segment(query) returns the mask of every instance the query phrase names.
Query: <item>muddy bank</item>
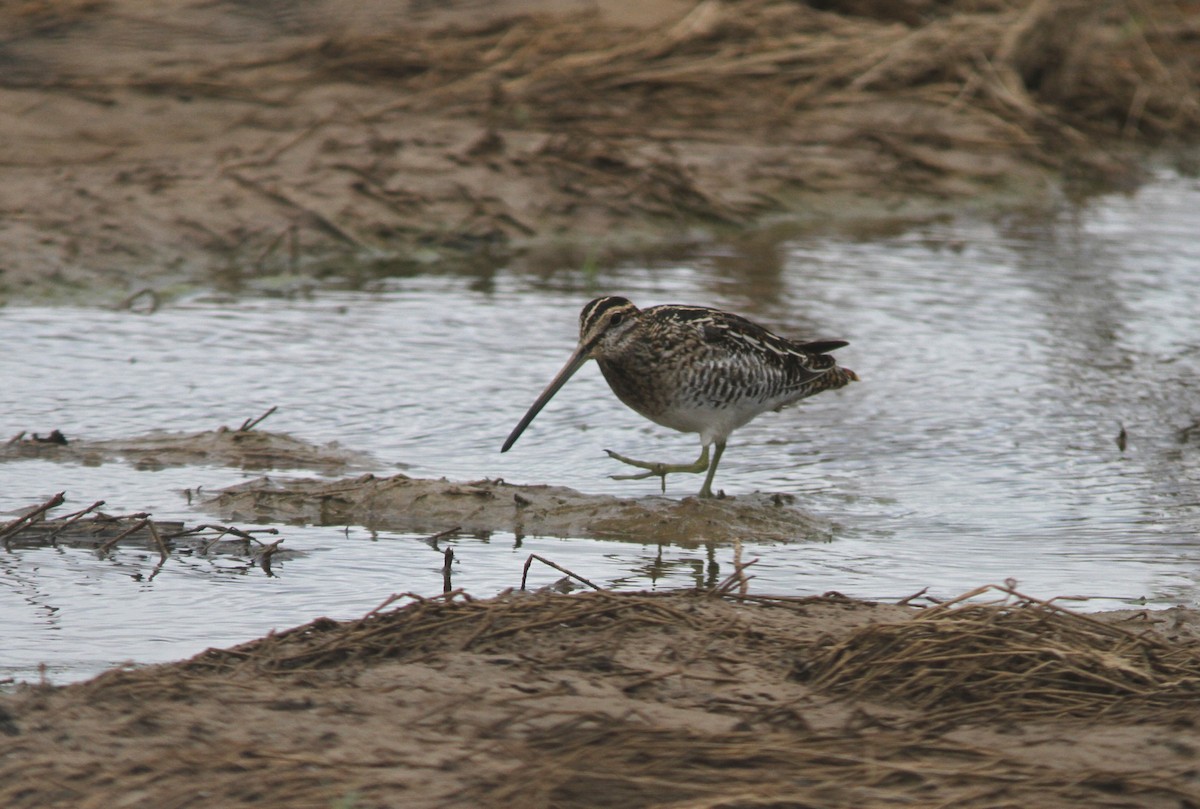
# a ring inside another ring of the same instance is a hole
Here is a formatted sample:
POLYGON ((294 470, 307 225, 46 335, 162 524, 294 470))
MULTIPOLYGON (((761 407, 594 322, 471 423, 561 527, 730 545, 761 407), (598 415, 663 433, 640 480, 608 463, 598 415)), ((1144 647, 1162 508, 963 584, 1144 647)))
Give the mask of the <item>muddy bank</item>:
POLYGON ((514 534, 627 540, 688 546, 709 543, 726 543, 738 539, 771 542, 830 539, 835 526, 797 508, 793 495, 757 494, 718 499, 647 497, 633 499, 585 494, 565 487, 511 485, 499 480, 460 482, 409 478, 403 475, 380 477, 370 475, 335 481, 262 478, 222 490, 204 506, 232 520, 262 523, 355 524, 378 530, 437 533, 456 529, 466 532, 510 532, 514 534))
MULTIPOLYGON (((835 525, 800 509, 793 494, 761 493, 716 499, 652 497, 632 498, 588 494, 564 487, 508 484, 499 479, 468 482, 413 478, 400 474, 385 478, 369 474, 335 480, 265 477, 234 485, 215 493, 188 490, 189 503, 196 496, 198 506, 236 521, 264 524, 360 525, 375 530, 422 533, 465 532, 629 540, 689 546, 747 540, 774 542, 832 539, 835 525)), ((380 467, 372 456, 333 443, 317 446, 288 435, 253 429, 249 420, 240 427, 190 433, 158 431, 126 439, 92 440, 69 438, 56 431, 46 434, 19 434, 0 447, 0 463, 33 459, 91 465, 123 461, 148 470, 195 464, 213 464, 248 470, 307 469, 327 474, 380 467)))
POLYGON ((382 608, 356 622, 319 621, 227 650, 212 650, 181 663, 107 673, 89 682, 60 688, 30 685, 0 699, 0 799, 7 807, 168 806, 364 807, 807 806, 1015 806, 1179 808, 1200 802, 1196 771, 1200 701, 1200 622, 1192 611, 1136 612, 1086 618, 1002 588, 991 605, 961 602, 923 608, 852 601, 836 595, 808 598, 735 597, 728 593, 517 595, 479 602, 459 595, 382 608))
POLYGON ((768 0, 642 3, 544 0, 381 6, 326 0, 292 8, 183 0, 149 9, 133 0, 41 0, 0 9, 0 143, 6 181, 0 189, 0 293, 7 301, 40 298, 118 303, 147 286, 166 296, 199 286, 288 292, 318 284, 362 285, 380 276, 476 261, 487 267, 500 260, 554 268, 606 261, 608 246, 694 236, 697 228, 742 228, 783 214, 817 222, 862 214, 946 211, 1047 197, 1065 175, 1112 187, 1136 182, 1138 164, 1128 153, 1148 145, 1193 143, 1199 130, 1197 16, 1187 3, 1093 3, 1070 0, 797 3, 768 0), (532 246, 582 242, 586 248, 527 252, 532 246))
POLYGON ((93 440, 66 436, 56 429, 45 435, 20 433, 0 448, 0 462, 38 459, 95 466, 113 462, 126 462, 146 470, 197 464, 210 464, 252 470, 290 469, 308 469, 332 474, 378 467, 378 462, 366 453, 350 450, 335 442, 318 446, 285 434, 251 429, 245 424, 240 428, 220 427, 214 430, 187 433, 183 432, 157 431, 124 439, 93 440))

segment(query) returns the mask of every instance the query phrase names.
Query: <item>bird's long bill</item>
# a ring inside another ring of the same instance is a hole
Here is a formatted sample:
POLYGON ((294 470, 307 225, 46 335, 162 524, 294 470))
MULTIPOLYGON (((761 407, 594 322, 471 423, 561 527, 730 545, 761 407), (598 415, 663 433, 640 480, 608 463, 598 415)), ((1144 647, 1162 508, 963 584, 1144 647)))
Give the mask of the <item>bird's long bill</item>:
POLYGON ((547 386, 528 410, 510 434, 501 448, 501 452, 507 452, 532 421, 555 394, 588 359, 594 343, 581 343, 563 367, 547 386))

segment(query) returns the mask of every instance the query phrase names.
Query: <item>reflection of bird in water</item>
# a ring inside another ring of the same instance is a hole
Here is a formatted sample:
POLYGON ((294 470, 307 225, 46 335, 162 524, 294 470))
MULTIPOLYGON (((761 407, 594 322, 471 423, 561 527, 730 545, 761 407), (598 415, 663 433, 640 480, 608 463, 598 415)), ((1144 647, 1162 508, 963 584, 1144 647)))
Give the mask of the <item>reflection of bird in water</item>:
POLYGON ((712 497, 712 480, 730 434, 763 412, 778 409, 821 391, 842 387, 858 377, 849 369, 839 367, 828 353, 847 344, 843 341, 791 342, 740 316, 710 308, 681 305, 662 305, 640 310, 626 298, 613 296, 597 298, 584 306, 580 316, 580 342, 571 357, 529 409, 501 447, 506 452, 556 392, 589 359, 596 359, 607 382, 622 402, 655 423, 680 431, 700 433, 702 455, 693 464, 667 464, 634 460, 606 450, 615 459, 647 471, 616 479, 662 478, 671 473, 708 473, 698 496, 712 497), (710 463, 709 446, 716 445, 710 463))

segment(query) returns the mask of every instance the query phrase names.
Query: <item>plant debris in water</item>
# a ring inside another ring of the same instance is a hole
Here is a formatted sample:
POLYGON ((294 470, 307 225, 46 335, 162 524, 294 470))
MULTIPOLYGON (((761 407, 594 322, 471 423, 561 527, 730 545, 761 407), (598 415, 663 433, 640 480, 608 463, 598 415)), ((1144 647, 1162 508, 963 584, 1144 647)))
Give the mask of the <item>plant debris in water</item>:
POLYGON ((38 506, 29 509, 0 528, 0 541, 7 552, 16 549, 60 546, 95 550, 100 554, 108 554, 119 546, 155 551, 160 555, 160 567, 174 552, 205 556, 214 553, 239 555, 254 561, 269 573, 272 560, 295 557, 295 553, 281 549, 282 538, 267 542, 260 537, 279 535, 277 528, 249 529, 211 524, 186 527, 183 522, 154 520, 149 513, 141 512, 123 515, 110 515, 99 510, 105 501, 96 501, 84 509, 57 518, 47 518, 47 513, 65 502, 65 492, 60 492, 38 506))

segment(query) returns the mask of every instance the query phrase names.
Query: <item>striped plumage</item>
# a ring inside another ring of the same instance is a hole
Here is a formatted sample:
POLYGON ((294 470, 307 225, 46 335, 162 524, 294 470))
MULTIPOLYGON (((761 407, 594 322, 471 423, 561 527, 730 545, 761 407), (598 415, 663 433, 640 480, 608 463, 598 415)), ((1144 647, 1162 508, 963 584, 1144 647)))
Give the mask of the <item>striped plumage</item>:
POLYGON ((641 310, 622 296, 596 298, 584 307, 580 316, 580 342, 571 358, 531 407, 501 448, 507 451, 541 409, 583 363, 594 358, 613 391, 629 407, 654 422, 679 431, 699 433, 704 452, 694 464, 674 465, 637 461, 609 452, 612 457, 648 471, 630 477, 663 476, 676 472, 708 472, 700 497, 712 496, 711 481, 729 435, 761 413, 783 407, 824 390, 842 387, 857 378, 853 371, 840 367, 828 353, 848 344, 844 341, 792 342, 740 316, 710 308, 681 305, 662 305, 641 310), (715 444, 715 455, 709 464, 709 446, 715 444))

